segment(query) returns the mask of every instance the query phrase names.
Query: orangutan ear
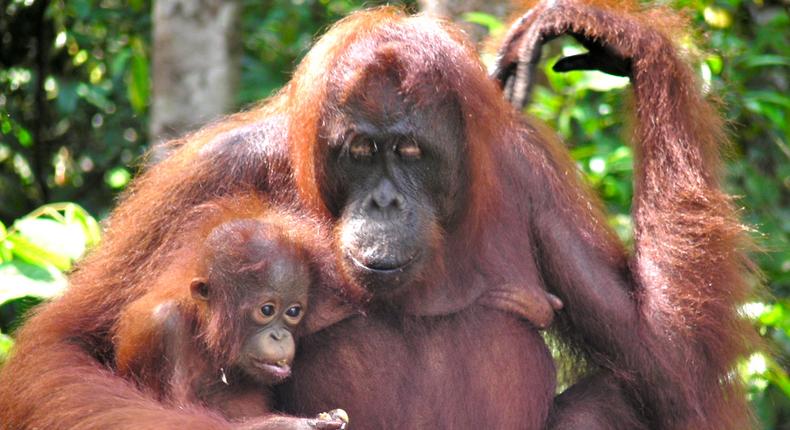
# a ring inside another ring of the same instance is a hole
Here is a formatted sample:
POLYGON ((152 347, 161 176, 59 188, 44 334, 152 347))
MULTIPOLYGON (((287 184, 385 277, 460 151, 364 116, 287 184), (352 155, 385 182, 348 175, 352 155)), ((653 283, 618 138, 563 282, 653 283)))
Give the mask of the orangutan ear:
POLYGON ((208 283, 206 279, 201 277, 197 277, 192 280, 190 284, 190 288, 191 296, 197 301, 208 301, 209 297, 209 287, 208 283))

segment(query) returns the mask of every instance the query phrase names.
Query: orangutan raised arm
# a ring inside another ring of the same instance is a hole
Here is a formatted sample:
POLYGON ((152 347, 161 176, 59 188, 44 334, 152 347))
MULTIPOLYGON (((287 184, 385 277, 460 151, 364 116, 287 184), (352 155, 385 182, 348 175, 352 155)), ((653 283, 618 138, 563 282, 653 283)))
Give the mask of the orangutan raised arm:
MULTIPOLYGON (((635 100, 635 195, 633 205, 635 232, 635 253, 629 260, 597 251, 591 244, 610 242, 595 233, 595 222, 579 230, 579 211, 566 209, 573 199, 549 198, 537 207, 538 250, 545 278, 567 307, 561 320, 596 364, 610 371, 644 414, 651 428, 748 428, 749 418, 740 382, 730 376, 736 362, 748 351, 752 330, 736 311, 748 294, 747 277, 752 269, 744 253, 749 243, 730 199, 719 187, 719 145, 725 143, 721 120, 712 106, 704 100, 699 83, 667 33, 678 25, 661 8, 639 12, 635 6, 617 10, 610 6, 588 6, 575 1, 541 2, 512 27, 506 39, 494 77, 499 80, 511 102, 520 108, 528 99, 531 75, 543 42, 564 34, 574 35, 591 52, 559 61, 555 70, 596 69, 631 77, 635 100)), ((568 181, 561 177, 550 189, 568 181)))

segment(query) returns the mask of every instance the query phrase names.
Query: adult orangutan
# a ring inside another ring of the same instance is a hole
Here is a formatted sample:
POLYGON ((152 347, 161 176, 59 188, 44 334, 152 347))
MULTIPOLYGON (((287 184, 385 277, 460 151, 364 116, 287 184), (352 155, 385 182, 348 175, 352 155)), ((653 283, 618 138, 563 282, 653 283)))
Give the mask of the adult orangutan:
POLYGON ((291 383, 279 394, 283 411, 309 415, 339 405, 348 411, 356 428, 745 428, 749 415, 731 366, 747 351, 750 332, 735 310, 746 295, 748 264, 739 247, 745 242, 729 198, 719 190, 717 143, 722 140, 720 122, 704 100, 655 12, 619 11, 567 2, 551 2, 518 22, 506 41, 497 79, 489 80, 468 41, 453 25, 423 16, 407 17, 389 8, 354 14, 334 26, 306 56, 286 89, 259 109, 239 114, 175 144, 173 155, 138 178, 110 219, 105 242, 80 266, 65 297, 40 310, 20 333, 17 353, 2 371, 0 410, 7 427, 225 428, 229 425, 203 409, 169 409, 110 373, 114 354, 107 333, 120 312, 141 293, 135 286, 162 270, 158 256, 172 247, 187 208, 249 186, 265 193, 273 205, 287 205, 316 214, 334 225, 334 253, 348 282, 335 294, 323 295, 320 317, 301 341, 291 383), (563 67, 625 67, 633 82, 637 117, 636 142, 635 253, 630 257, 611 232, 561 146, 550 133, 525 120, 503 98, 497 80, 523 101, 524 69, 544 39, 570 32, 596 48, 591 56, 567 61, 563 67), (537 326, 523 317, 543 291, 556 295, 566 306, 558 312, 557 333, 578 359, 579 380, 554 400, 555 369, 537 326))

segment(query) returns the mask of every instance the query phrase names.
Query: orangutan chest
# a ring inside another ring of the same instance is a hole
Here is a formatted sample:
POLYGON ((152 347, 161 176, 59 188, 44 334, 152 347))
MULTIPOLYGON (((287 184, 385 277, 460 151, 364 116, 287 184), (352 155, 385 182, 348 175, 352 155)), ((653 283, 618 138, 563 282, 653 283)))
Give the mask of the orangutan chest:
POLYGON ((484 308, 473 308, 449 317, 415 318, 394 322, 371 316, 351 319, 300 341, 291 381, 281 389, 281 401, 286 410, 308 415, 334 408, 345 408, 350 414, 352 429, 377 428, 542 428, 554 393, 555 376, 553 364, 543 340, 534 329, 511 316, 484 308))

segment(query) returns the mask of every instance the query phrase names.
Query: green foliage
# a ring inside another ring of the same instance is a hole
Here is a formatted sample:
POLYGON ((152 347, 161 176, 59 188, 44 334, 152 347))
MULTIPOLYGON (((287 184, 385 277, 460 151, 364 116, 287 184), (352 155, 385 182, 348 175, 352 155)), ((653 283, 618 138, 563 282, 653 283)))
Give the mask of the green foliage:
POLYGON ((149 2, 135 1, 130 7, 122 0, 4 1, 0 5, 0 88, 0 202, 0 220, 7 223, 38 206, 50 201, 76 201, 94 213, 104 214, 120 186, 105 179, 105 171, 130 165, 142 152, 146 144, 146 114, 149 97, 149 2))
POLYGON ((256 0, 242 0, 242 42, 244 53, 242 60, 242 78, 237 100, 241 106, 256 102, 269 96, 285 84, 290 77, 289 73, 307 51, 314 39, 332 23, 363 6, 371 7, 388 4, 414 10, 415 0, 397 1, 375 0, 370 1, 350 0, 274 0, 263 2, 256 0))
POLYGON ((0 332, 0 364, 2 364, 9 353, 13 345, 13 341, 11 337, 0 332))
POLYGON ((486 29, 489 34, 499 34, 505 30, 506 30, 505 25, 496 17, 486 13, 478 12, 470 12, 463 14, 461 18, 463 21, 479 25, 486 29))
POLYGON ((99 241, 101 232, 97 221, 81 207, 73 203, 53 203, 41 207, 29 214, 15 221, 8 229, 0 222, 0 363, 13 343, 10 337, 1 333, 13 327, 14 319, 31 306, 43 300, 57 296, 66 286, 66 273, 71 269, 74 262, 99 241))

